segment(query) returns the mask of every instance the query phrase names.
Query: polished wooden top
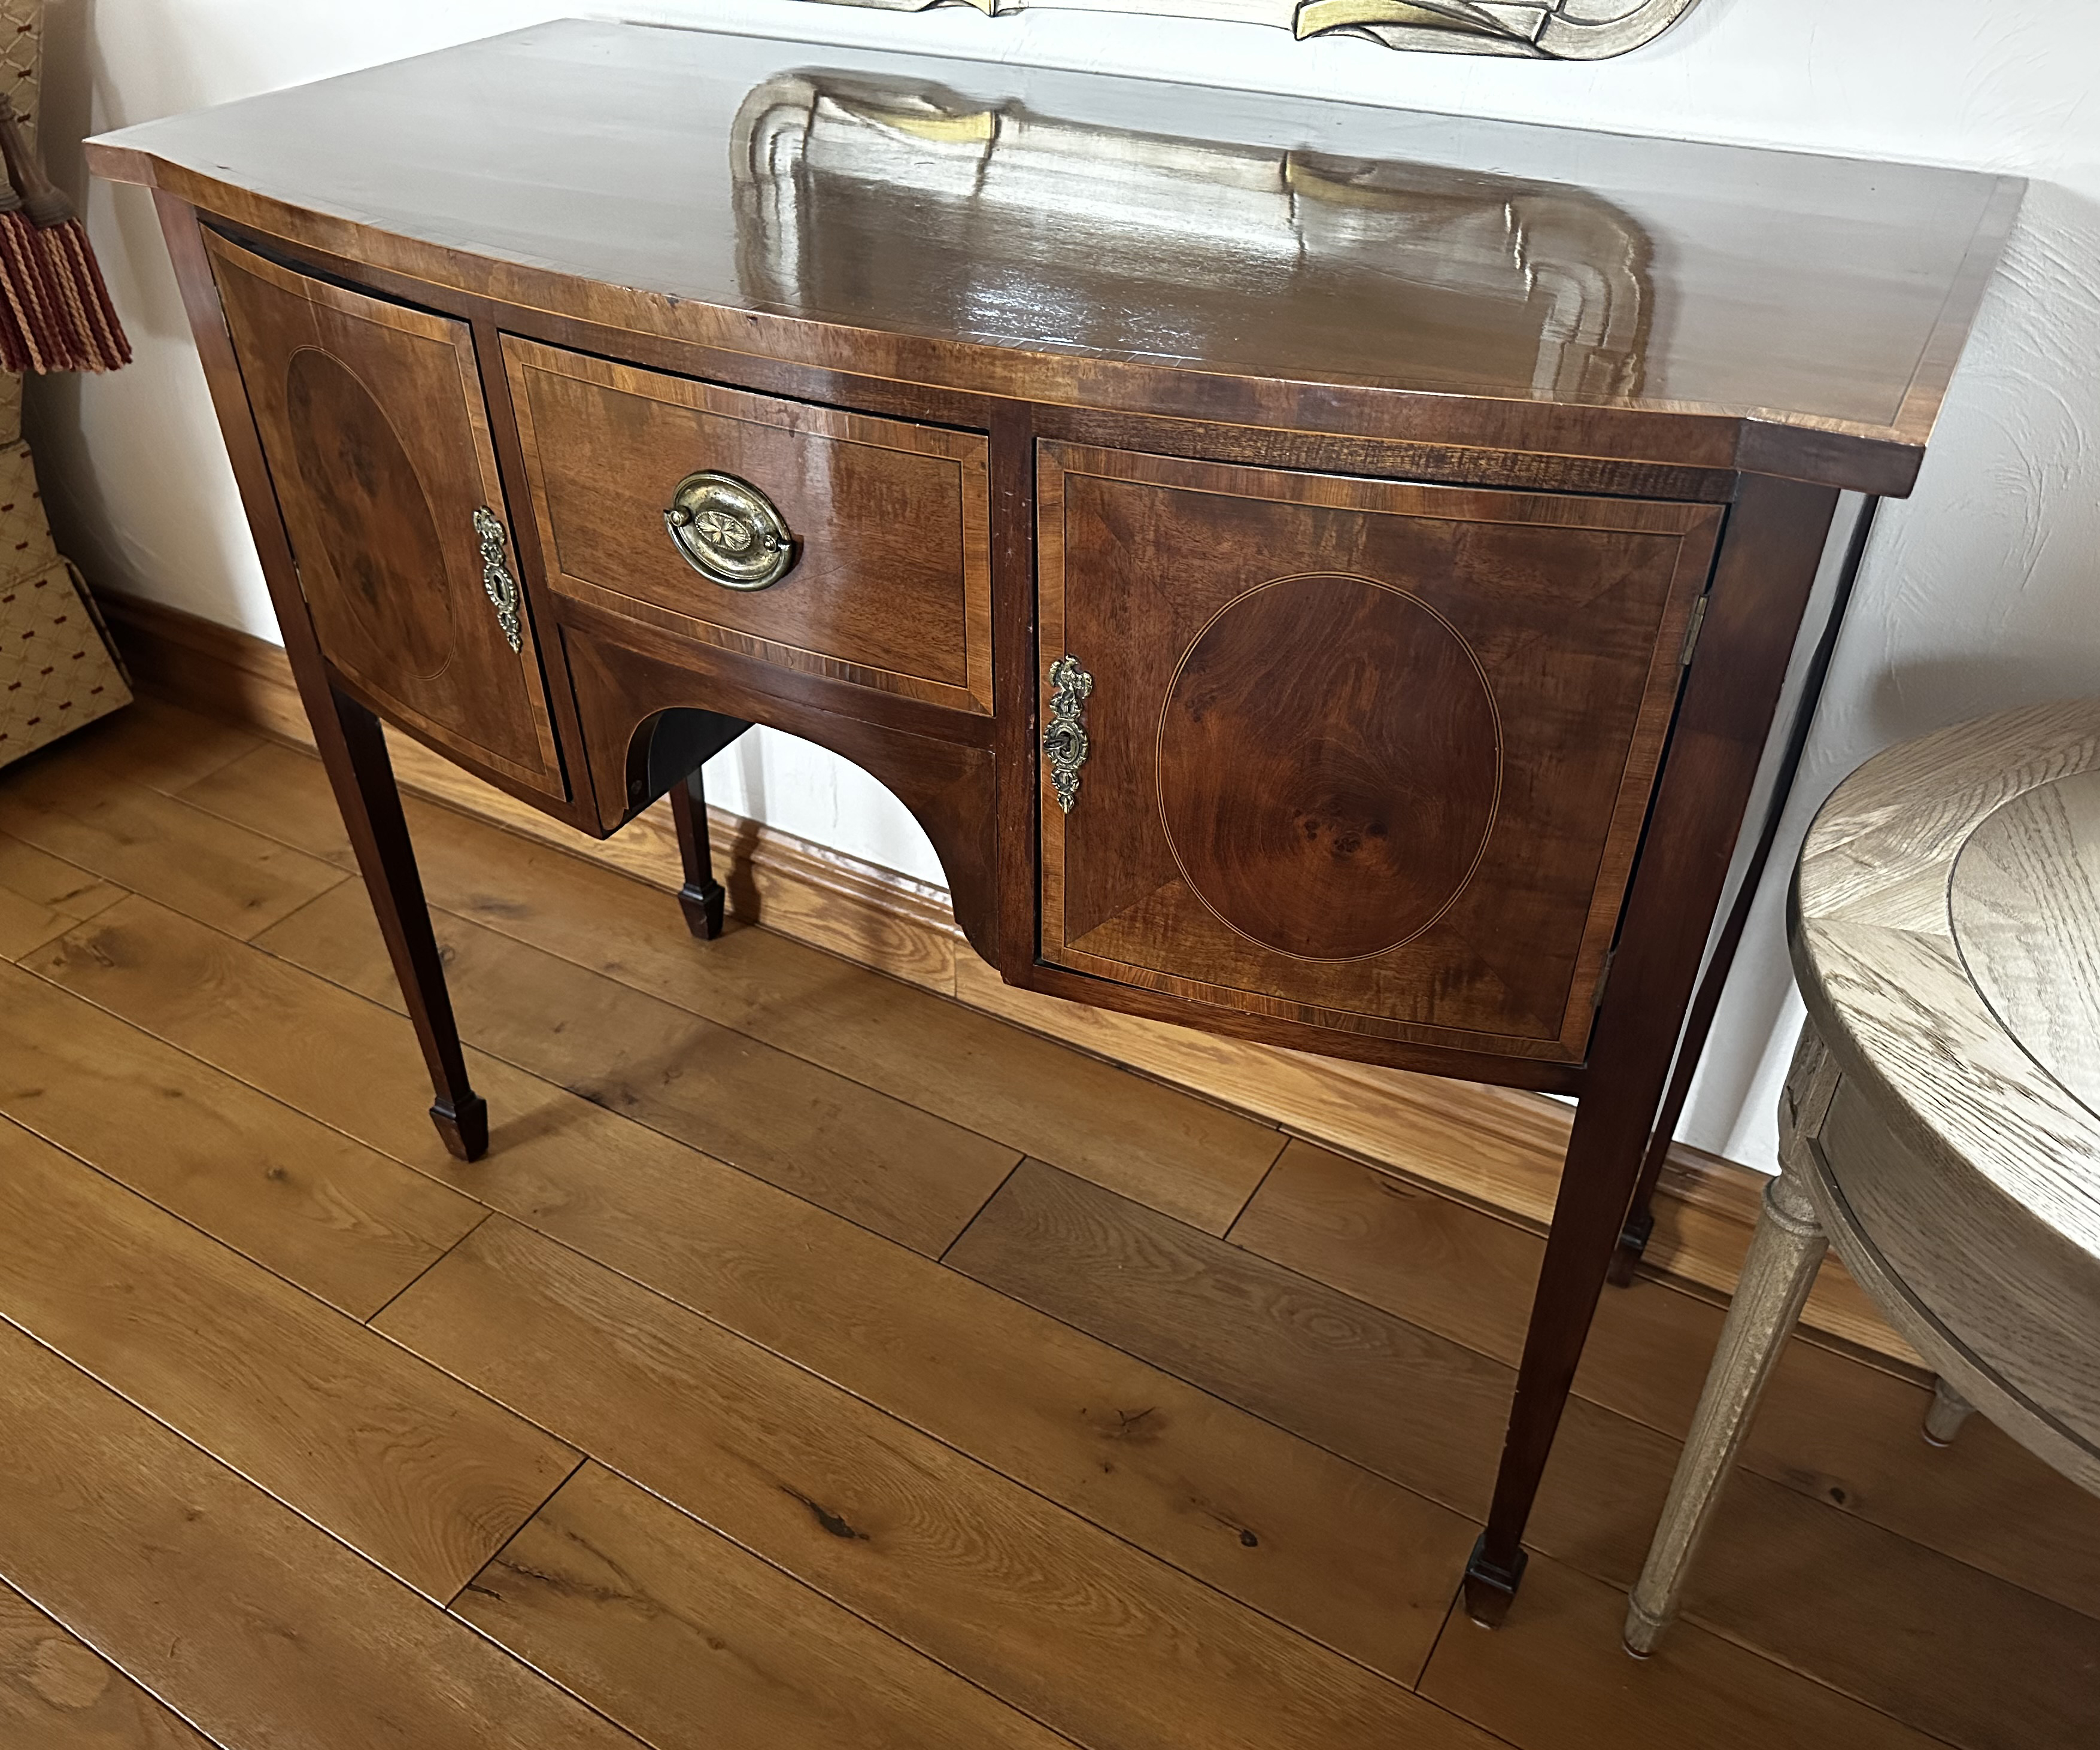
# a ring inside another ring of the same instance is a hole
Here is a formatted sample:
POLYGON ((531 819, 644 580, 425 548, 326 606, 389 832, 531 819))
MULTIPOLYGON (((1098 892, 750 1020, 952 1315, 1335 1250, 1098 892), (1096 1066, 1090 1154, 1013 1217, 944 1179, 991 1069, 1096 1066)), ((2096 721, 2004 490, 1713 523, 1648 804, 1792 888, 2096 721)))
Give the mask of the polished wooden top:
POLYGON ((1256 422, 1766 470, 1876 491, 1905 491, 2023 187, 2015 179, 1614 135, 663 28, 567 21, 121 131, 90 143, 100 174, 160 187, 242 224, 464 291, 711 346, 976 392, 1256 422))
POLYGON ((1958 1162, 2076 1252, 2100 1261, 2100 700, 2027 708, 1954 727, 1889 750, 1866 764, 1834 792, 1811 828, 1797 879, 1792 937, 1797 974, 1819 1035, 1920 1158, 1958 1162))

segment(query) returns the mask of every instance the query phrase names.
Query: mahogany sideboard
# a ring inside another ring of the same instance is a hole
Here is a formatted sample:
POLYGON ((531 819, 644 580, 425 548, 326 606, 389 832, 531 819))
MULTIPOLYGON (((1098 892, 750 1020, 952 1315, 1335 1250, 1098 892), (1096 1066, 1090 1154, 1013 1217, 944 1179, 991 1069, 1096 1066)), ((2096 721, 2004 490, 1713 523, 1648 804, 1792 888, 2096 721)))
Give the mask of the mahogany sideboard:
POLYGON ((928 832, 970 944, 1016 985, 1307 1051, 1579 1096, 1489 1523, 1466 1576, 1474 1616, 1498 1620, 1521 1578, 1523 1528, 1634 1190, 1840 494, 1905 495, 2022 189, 1994 176, 1599 134, 660 28, 566 22, 136 128, 91 143, 92 167, 154 195, 290 656, 435 1081, 438 1126, 462 1157, 487 1146, 378 725, 383 720, 584 833, 606 835, 668 791, 682 825, 693 927, 719 927, 697 784, 700 762, 756 722, 832 748, 887 785, 928 832))

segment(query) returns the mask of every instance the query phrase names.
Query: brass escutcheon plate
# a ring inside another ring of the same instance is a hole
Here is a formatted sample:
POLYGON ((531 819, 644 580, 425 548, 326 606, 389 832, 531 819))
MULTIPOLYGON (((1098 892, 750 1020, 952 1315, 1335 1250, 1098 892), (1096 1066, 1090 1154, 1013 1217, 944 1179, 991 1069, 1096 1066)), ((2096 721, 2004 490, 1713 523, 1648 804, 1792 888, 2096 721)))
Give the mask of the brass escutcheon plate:
POLYGON ((735 590, 755 591, 768 588, 784 577, 797 561, 799 545, 781 514, 761 491, 736 477, 712 469, 691 473, 679 483, 664 514, 667 529, 681 554, 692 567, 716 584, 735 590))

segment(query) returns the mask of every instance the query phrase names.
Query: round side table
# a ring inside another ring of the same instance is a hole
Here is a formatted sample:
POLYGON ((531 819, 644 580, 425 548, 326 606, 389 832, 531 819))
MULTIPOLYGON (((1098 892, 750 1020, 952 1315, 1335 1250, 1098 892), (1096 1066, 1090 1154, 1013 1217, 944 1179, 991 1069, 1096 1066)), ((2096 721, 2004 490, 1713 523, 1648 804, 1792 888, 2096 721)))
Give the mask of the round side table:
POLYGON ((1780 1106, 1782 1174, 1771 1184, 1658 1529, 1630 1602, 1625 1639, 1635 1654, 1650 1652, 1675 1614, 1687 1575, 1767 1382, 1829 1245, 1941 1378, 1925 1434, 1944 1444, 1972 1407, 2081 1485, 2100 1493, 2100 700, 2031 708, 1968 723, 1884 751, 1841 784, 1815 818, 1797 872, 1789 923, 1793 959, 1809 1015, 1780 1106))

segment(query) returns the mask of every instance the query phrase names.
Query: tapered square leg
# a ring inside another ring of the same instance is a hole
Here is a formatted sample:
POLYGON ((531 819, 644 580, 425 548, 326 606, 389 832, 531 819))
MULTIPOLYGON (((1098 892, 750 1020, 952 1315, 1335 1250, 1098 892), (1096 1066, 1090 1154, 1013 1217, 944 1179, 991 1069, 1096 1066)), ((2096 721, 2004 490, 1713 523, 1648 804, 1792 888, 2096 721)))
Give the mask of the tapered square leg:
POLYGON ((1616 1287, 1630 1287, 1636 1279, 1638 1268, 1653 1232, 1655 1223, 1652 1210, 1643 1195, 1637 1190, 1635 1208, 1623 1227, 1608 1273, 1608 1281, 1616 1287))
POLYGON ((487 1151, 489 1136, 488 1107, 484 1099, 469 1091, 457 1109, 443 1098, 435 1101, 430 1109, 433 1123, 449 1153, 457 1159, 469 1162, 480 1158, 487 1151))
POLYGON ((324 702, 309 694, 320 747, 434 1087, 431 1119, 449 1153, 463 1162, 479 1159, 488 1148, 489 1126, 486 1104, 470 1086, 443 970, 380 723, 363 705, 330 689, 324 702), (332 722, 320 714, 332 708, 332 722))
MULTIPOLYGON (((1483 1627, 1499 1627, 1520 1584, 1526 1563, 1521 1541, 1573 1382, 1636 1178, 1653 1096, 1625 1074, 1578 1106, 1534 1299, 1486 1528, 1467 1566, 1464 1594, 1467 1614, 1483 1627)), ((1659 1086, 1662 1068, 1652 1059, 1648 1067, 1659 1086)))
POLYGON ((1467 1616, 1476 1624, 1489 1629, 1499 1628, 1506 1619, 1520 1585, 1529 1558, 1528 1552, 1519 1547, 1512 1563, 1506 1566, 1491 1560, 1486 1551, 1485 1533, 1475 1544, 1464 1575, 1462 1602, 1467 1616))
POLYGON ((669 796, 684 873, 684 884, 677 897, 690 931, 697 938, 711 941, 720 937, 724 928, 726 893, 713 875, 702 771, 696 767, 682 782, 672 787, 669 796))
POLYGON ((1728 663, 1692 663, 1596 1019, 1522 1356, 1485 1533, 1467 1585, 1492 1621, 1498 1583, 1514 1589, 1521 1572, 1521 1542, 1599 1297, 1635 1206, 1644 1157, 1668 1127, 1658 1122, 1713 918, 1793 643, 1793 631, 1820 566, 1838 496, 1828 489, 1754 475, 1745 480, 1709 587, 1705 636, 1734 653, 1728 663), (1794 606, 1793 615, 1774 612, 1775 601, 1794 606))

